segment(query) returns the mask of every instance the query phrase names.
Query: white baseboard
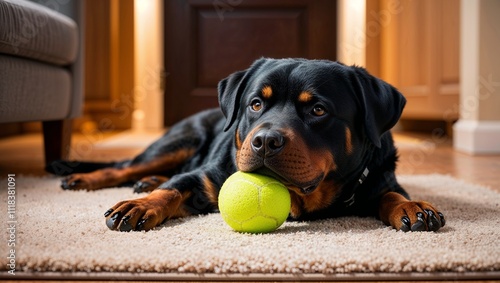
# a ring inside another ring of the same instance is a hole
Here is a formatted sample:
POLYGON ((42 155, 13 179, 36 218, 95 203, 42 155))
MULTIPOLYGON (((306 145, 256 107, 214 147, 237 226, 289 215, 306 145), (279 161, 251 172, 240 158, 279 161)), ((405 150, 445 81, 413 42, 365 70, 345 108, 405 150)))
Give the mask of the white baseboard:
POLYGON ((453 144, 455 149, 464 152, 471 154, 500 154, 500 121, 484 121, 460 120, 453 125, 453 144))

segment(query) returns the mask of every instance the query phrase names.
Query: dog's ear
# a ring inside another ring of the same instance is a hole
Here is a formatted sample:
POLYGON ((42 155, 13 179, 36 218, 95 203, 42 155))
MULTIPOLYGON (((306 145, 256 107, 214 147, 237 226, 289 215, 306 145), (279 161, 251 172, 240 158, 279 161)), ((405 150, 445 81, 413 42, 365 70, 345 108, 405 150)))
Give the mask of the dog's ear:
POLYGON ((237 71, 218 83, 218 98, 220 107, 223 113, 226 118, 226 122, 224 127, 224 131, 227 131, 229 129, 236 119, 240 100, 242 91, 238 91, 239 87, 240 89, 241 82, 247 71, 237 71))
POLYGON ((363 119, 366 134, 373 144, 379 148, 381 147, 381 136, 395 125, 401 116, 406 100, 402 94, 395 88, 389 84, 371 75, 363 68, 353 66, 355 77, 350 79, 355 80, 355 91, 365 117, 363 119))
POLYGON ((242 96, 251 77, 262 64, 269 59, 262 58, 255 61, 249 69, 242 71, 235 72, 219 82, 218 87, 218 98, 220 107, 226 119, 226 123, 223 130, 226 131, 231 127, 238 117, 239 110, 242 96))

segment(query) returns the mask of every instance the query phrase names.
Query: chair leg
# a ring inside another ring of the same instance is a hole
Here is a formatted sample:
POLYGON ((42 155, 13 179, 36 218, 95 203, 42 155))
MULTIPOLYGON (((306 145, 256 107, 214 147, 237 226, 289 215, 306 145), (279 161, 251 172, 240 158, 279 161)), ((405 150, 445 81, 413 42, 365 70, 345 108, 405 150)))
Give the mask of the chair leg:
POLYGON ((68 159, 69 157, 71 139, 72 123, 72 119, 66 119, 64 120, 50 121, 46 121, 42 122, 43 124, 44 148, 45 154, 45 164, 48 165, 55 160, 68 159))

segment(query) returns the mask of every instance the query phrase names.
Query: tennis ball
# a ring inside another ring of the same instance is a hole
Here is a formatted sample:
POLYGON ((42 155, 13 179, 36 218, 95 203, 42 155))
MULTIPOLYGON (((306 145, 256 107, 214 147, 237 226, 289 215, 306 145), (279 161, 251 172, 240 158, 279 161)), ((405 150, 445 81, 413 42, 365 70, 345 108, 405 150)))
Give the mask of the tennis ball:
POLYGON ((290 195, 287 188, 280 182, 270 177, 253 173, 246 173, 239 171, 229 177, 224 183, 219 194, 218 201, 219 209, 222 217, 227 224, 236 231, 240 232, 257 233, 266 233, 274 231, 284 223, 290 213, 291 203, 290 195))

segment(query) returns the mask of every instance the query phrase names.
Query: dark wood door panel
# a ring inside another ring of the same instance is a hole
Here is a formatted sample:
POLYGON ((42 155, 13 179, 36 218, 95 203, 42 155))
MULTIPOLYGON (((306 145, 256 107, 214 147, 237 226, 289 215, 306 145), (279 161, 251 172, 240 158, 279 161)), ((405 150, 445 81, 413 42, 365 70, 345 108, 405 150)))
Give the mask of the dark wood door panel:
POLYGON ((298 57, 334 60, 336 55, 335 25, 336 19, 335 1, 325 0, 310 1, 306 0, 278 1, 247 0, 243 1, 203 0, 190 1, 180 0, 170 0, 165 2, 165 63, 167 74, 165 101, 165 124, 170 125, 189 115, 204 109, 218 106, 216 86, 219 81, 235 71, 247 68, 254 60, 264 56, 276 58, 298 57))
POLYGON ((216 11, 203 11, 199 13, 198 24, 198 41, 197 50, 199 75, 197 82, 199 86, 212 87, 225 75, 247 67, 251 61, 264 55, 270 57, 281 57, 306 56, 307 40, 305 28, 305 10, 263 10, 243 9, 226 16, 225 20, 221 22, 216 11), (222 58, 228 58, 231 60, 219 60, 222 58))

